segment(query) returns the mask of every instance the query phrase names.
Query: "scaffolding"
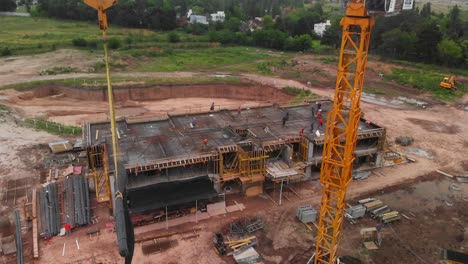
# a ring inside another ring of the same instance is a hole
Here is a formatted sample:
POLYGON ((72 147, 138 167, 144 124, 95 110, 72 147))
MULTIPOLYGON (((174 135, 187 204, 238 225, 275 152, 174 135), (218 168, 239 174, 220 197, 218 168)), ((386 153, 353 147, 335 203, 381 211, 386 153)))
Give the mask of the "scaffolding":
POLYGON ((302 136, 301 135, 301 139, 299 143, 299 149, 298 153, 300 161, 305 162, 309 161, 308 160, 309 141, 306 137, 302 136))
MULTIPOLYGON (((89 167, 93 172, 92 174, 94 179, 96 191, 96 196, 98 203, 107 202, 111 201, 111 192, 109 174, 108 154, 107 153, 105 144, 102 144, 88 147, 87 150, 88 163, 89 167)), ((112 205, 110 202, 109 204, 110 208, 112 205)))
POLYGON ((265 176, 265 159, 269 157, 265 154, 264 150, 255 150, 247 152, 239 148, 239 173, 243 176, 247 176, 252 180, 255 175, 261 176, 265 176))

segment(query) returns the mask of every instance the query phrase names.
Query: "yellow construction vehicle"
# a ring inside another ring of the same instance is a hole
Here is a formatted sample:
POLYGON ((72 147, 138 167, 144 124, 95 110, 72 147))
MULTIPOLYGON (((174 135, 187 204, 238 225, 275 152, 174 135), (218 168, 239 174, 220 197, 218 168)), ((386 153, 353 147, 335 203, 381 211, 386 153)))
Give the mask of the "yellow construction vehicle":
POLYGON ((404 10, 409 10, 413 8, 414 0, 392 0, 388 1, 374 0, 348 0, 346 6, 346 13, 341 22, 342 34, 335 91, 332 109, 329 113, 325 131, 320 180, 322 187, 321 207, 319 217, 319 221, 314 258, 314 264, 337 263, 338 247, 341 236, 344 219, 345 201, 348 185, 352 178, 353 163, 361 114, 360 102, 364 80, 365 71, 370 43, 370 37, 375 15, 392 15, 404 10))
POLYGON ((444 77, 443 81, 441 82, 440 83, 440 88, 451 90, 455 90, 457 89, 456 84, 457 84, 457 80, 456 76, 453 75, 449 77, 444 77))

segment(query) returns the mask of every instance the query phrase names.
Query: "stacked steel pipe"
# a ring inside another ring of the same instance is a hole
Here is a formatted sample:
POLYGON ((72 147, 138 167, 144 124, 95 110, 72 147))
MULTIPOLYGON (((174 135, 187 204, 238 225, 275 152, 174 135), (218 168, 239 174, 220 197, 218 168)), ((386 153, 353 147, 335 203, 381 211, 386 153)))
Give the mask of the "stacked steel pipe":
POLYGON ((86 178, 82 175, 67 176, 59 191, 58 186, 56 182, 50 183, 41 189, 40 198, 41 219, 43 232, 47 230, 49 234, 53 236, 59 234, 62 225, 66 223, 70 224, 72 227, 86 225, 91 223, 91 215, 88 182, 86 178), (60 210, 57 192, 60 192, 63 201, 63 213, 64 214, 63 223, 60 215, 60 210))
POLYGON ((57 187, 57 183, 53 182, 55 183, 50 183, 43 187, 40 193, 40 199, 41 219, 43 231, 44 232, 47 230, 50 235, 56 235, 60 232, 61 224, 60 213, 58 204, 57 187))
POLYGON ((91 223, 91 217, 89 196, 88 183, 87 179, 81 175, 75 176, 68 176, 65 181, 64 199, 66 216, 64 220, 66 222, 72 226, 79 226, 86 225, 91 223))
POLYGON ((21 228, 19 211, 15 209, 14 213, 16 230, 16 238, 17 258, 17 264, 23 264, 23 246, 21 228))

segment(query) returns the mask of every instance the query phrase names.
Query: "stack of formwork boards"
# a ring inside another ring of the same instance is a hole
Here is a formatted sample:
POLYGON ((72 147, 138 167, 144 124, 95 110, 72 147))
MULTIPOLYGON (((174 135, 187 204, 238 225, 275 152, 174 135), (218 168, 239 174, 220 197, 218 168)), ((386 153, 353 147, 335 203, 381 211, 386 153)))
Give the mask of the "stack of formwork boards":
POLYGON ((359 218, 364 216, 366 212, 366 208, 363 205, 359 204, 354 206, 353 206, 349 208, 345 209, 345 212, 350 218, 355 219, 359 218))
POLYGON ((316 220, 317 215, 317 211, 309 205, 304 205, 306 206, 301 206, 297 208, 296 216, 299 220, 300 221, 305 224, 308 223, 315 222, 316 220))

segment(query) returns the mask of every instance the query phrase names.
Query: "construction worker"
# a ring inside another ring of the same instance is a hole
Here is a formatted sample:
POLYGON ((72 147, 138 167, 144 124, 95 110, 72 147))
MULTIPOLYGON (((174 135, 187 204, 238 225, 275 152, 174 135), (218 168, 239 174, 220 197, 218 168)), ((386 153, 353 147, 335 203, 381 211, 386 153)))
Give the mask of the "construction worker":
POLYGON ((312 114, 313 118, 315 115, 315 108, 313 105, 311 110, 312 114))
POLYGON ((304 128, 301 128, 299 131, 299 135, 302 136, 304 133, 304 128))
POLYGON ((321 128, 322 126, 323 128, 323 118, 321 117, 320 116, 318 120, 321 128))
POLYGON ((287 120, 286 116, 283 116, 282 121, 282 125, 285 126, 287 120))
POLYGON ((203 149, 206 149, 207 148, 208 140, 209 139, 205 138, 203 140, 203 149))
POLYGON ((315 123, 313 120, 310 127, 310 132, 313 132, 314 131, 315 123))
POLYGON ((45 195, 48 207, 49 205, 50 207, 50 205, 49 190, 46 190, 46 194, 45 195))
POLYGON ((215 107, 215 103, 213 101, 210 108, 210 111, 214 111, 215 107))
POLYGON ((193 118, 190 124, 190 125, 192 129, 196 127, 196 120, 197 119, 193 118))
POLYGON ((319 109, 317 113, 317 117, 321 117, 322 111, 322 109, 319 109))
POLYGON ((241 113, 241 107, 239 106, 237 110, 238 115, 242 114, 241 113))
POLYGON ((42 235, 48 245, 49 243, 50 245, 51 235, 48 230, 47 228, 41 235, 42 235))
POLYGON ((71 234, 71 230, 72 228, 70 224, 68 223, 67 222, 64 226, 66 233, 67 236, 70 236, 71 234))
POLYGON ((322 106, 321 102, 318 102, 318 110, 316 111, 321 111, 322 110, 322 106))

